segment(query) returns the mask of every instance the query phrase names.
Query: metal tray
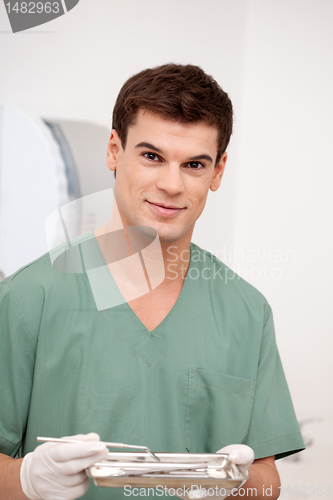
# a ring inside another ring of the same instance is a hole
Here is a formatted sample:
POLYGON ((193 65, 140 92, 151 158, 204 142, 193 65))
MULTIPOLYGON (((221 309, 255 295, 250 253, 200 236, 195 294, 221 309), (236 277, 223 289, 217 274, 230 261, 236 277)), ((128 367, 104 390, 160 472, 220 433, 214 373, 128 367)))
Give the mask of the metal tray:
POLYGON ((194 486, 209 489, 207 488, 229 489, 238 488, 249 478, 241 473, 235 464, 231 463, 226 454, 154 453, 158 460, 146 453, 120 452, 110 452, 105 460, 97 463, 90 467, 88 473, 93 479, 95 485, 105 487, 115 487, 122 488, 126 486, 137 487, 190 488, 194 486))

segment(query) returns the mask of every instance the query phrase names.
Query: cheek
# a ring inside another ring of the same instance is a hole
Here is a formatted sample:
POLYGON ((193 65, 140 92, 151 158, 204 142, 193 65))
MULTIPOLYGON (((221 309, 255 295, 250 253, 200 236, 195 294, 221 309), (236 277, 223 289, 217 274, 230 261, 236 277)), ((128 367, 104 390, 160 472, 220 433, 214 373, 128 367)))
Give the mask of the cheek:
POLYGON ((206 196, 202 196, 196 200, 195 213, 195 219, 196 219, 201 216, 201 215, 204 210, 206 202, 207 194, 206 196))
POLYGON ((191 196, 196 207, 201 208, 205 203, 207 198, 208 192, 208 188, 204 187, 204 189, 198 189, 198 187, 197 185, 195 190, 194 187, 192 191, 193 195, 194 196, 191 196))
POLYGON ((142 183, 142 179, 138 176, 132 175, 126 175, 121 178, 119 183, 115 182, 115 196, 123 206, 132 207, 137 204, 145 198, 145 192, 147 192, 146 186, 142 183))

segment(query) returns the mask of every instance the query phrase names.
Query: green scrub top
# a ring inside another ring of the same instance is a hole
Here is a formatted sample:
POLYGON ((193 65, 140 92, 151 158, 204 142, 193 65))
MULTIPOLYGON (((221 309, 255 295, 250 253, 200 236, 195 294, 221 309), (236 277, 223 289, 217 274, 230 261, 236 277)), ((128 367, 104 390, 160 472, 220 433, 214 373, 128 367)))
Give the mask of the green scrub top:
MULTIPOLYGON (((191 260, 183 287, 176 303, 164 320, 150 333, 125 301, 109 309, 97 304, 107 292, 121 295, 108 269, 97 241, 92 232, 76 241, 83 272, 60 272, 54 269, 48 253, 21 269, 0 283, 1 330, 0 375, 0 452, 17 457, 36 449, 36 436, 58 437, 96 431, 102 440, 144 445, 157 452, 215 452, 227 444, 244 443, 253 448, 256 458, 274 455, 278 458, 300 451, 304 447, 277 348, 271 308, 261 293, 234 273, 213 255, 191 243, 191 260), (100 287, 91 286, 86 267, 89 258, 103 269, 100 287)), ((83 499, 98 499, 123 498, 123 489, 97 488, 92 484, 83 499)))

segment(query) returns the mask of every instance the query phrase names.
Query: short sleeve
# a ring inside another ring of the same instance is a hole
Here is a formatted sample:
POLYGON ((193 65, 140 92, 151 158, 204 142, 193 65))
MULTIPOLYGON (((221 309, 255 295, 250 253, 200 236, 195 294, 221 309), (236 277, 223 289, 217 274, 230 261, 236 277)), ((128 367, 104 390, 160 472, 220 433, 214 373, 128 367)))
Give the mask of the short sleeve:
POLYGON ((274 455, 276 459, 293 454, 305 448, 295 413, 276 343, 272 311, 268 305, 268 317, 264 326, 258 368, 252 415, 246 444, 254 450, 256 459, 274 455))
POLYGON ((37 342, 36 336, 30 327, 20 305, 6 280, 0 283, 0 340, 1 344, 0 355, 0 452, 15 457, 17 454, 24 435, 28 416, 34 368, 35 351, 37 342))

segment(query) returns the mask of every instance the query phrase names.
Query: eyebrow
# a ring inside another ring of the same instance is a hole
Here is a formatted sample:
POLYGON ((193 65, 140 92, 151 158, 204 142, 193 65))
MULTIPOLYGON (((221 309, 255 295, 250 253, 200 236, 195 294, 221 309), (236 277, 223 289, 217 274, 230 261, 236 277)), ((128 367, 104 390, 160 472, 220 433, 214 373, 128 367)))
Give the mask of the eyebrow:
MULTIPOLYGON (((134 147, 139 148, 144 147, 152 150, 158 153, 163 154, 163 151, 159 148, 149 143, 145 142, 140 142, 134 147)), ((202 160, 204 159, 208 161, 213 162, 213 160, 211 156, 206 154, 200 154, 202 155, 197 155, 188 159, 190 161, 202 160)))

